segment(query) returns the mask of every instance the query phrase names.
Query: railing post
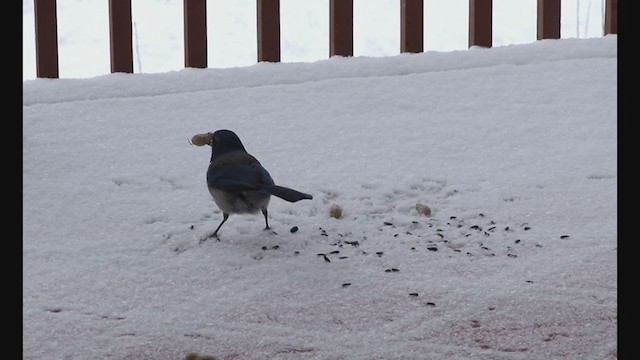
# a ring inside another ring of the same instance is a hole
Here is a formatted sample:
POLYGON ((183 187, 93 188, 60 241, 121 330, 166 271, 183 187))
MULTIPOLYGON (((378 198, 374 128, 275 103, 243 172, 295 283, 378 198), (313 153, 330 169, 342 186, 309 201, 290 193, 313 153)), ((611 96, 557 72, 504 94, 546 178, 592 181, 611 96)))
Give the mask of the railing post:
POLYGON ((561 34, 560 30, 561 18, 561 0, 537 0, 537 40, 550 39, 559 39, 561 34))
POLYGON ((184 43, 185 67, 202 68, 207 68, 207 32, 206 9, 206 0, 183 0, 184 18, 184 43))
POLYGON ((133 73, 132 31, 131 0, 109 0, 109 18, 110 40, 111 73, 120 72, 129 73, 133 73))
POLYGON ((401 0, 400 4, 401 8, 401 53, 409 52, 414 53, 423 52, 423 36, 424 30, 423 19, 424 15, 423 10, 423 0, 401 0))
POLYGON ((36 73, 38 78, 59 78, 59 73, 58 55, 57 32, 56 0, 34 0, 35 31, 36 57, 36 73))
POLYGON ((469 0, 469 47, 476 46, 486 47, 488 48, 492 47, 492 0, 469 0))
POLYGON ((257 0, 257 26, 258 48, 257 54, 258 56, 258 62, 266 61, 269 62, 280 62, 280 27, 279 4, 279 0, 257 0))
POLYGON ((353 56, 353 0, 330 0, 330 57, 335 55, 344 56, 353 56))
POLYGON ((617 21, 617 0, 606 0, 605 15, 604 35, 613 34, 618 34, 617 21))

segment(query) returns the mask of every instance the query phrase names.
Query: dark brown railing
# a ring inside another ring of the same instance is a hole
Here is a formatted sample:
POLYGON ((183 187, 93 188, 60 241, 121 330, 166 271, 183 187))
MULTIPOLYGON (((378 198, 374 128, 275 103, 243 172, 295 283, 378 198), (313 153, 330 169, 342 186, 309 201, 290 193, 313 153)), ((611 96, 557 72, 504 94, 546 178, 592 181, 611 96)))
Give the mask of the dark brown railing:
MULTIPOLYGON (((57 30, 56 0, 34 0, 36 59, 36 72, 38 78, 59 78, 57 30)), ((111 72, 133 73, 132 29, 131 0, 109 0, 109 16, 111 72)), ((183 0, 184 10, 184 45, 185 67, 207 68, 207 39, 206 0, 183 0)), ((279 0, 257 0, 257 61, 280 62, 280 25, 279 0)), ((330 37, 329 56, 353 56, 353 0, 330 0, 330 37)), ((399 0, 401 21, 400 38, 400 52, 423 53, 423 0, 399 0)), ((492 0, 469 0, 469 47, 475 46, 492 47, 492 0)), ((560 9, 561 0, 537 0, 537 39, 560 39, 560 9)), ((617 34, 617 0, 605 0, 604 34, 617 34)))

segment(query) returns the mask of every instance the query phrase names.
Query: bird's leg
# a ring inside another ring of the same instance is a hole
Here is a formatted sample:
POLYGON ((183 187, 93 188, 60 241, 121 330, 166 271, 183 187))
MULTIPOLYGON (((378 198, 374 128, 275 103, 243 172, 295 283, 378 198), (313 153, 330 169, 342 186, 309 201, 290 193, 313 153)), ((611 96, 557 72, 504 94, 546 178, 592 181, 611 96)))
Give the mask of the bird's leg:
POLYGON ((206 238, 204 238, 200 240, 200 244, 204 243, 208 238, 215 238, 219 240, 219 238, 217 234, 222 225, 226 222, 229 217, 229 214, 227 213, 223 213, 223 219, 214 232, 206 238))
POLYGON ((265 222, 266 226, 264 230, 269 230, 270 228, 268 222, 268 213, 266 208, 262 208, 264 209, 261 209, 263 216, 264 214, 265 222))
POLYGON ((221 227, 227 220, 229 218, 229 214, 227 213, 223 213, 223 219, 216 229, 210 236, 211 237, 218 237, 217 233, 221 227))

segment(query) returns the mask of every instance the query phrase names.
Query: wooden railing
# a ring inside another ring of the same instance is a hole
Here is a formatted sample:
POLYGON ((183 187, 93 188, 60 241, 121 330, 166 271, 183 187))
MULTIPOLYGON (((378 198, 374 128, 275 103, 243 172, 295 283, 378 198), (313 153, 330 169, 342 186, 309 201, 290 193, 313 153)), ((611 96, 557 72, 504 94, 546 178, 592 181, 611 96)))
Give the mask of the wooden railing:
MULTIPOLYGON (((36 59, 36 73, 38 78, 59 78, 57 31, 56 0, 34 0, 36 59)), ((109 0, 109 16, 111 72, 133 73, 132 21, 131 0, 109 0)), ((184 49, 185 67, 207 68, 207 33, 206 0, 183 0, 184 14, 184 49)), ((257 0, 257 61, 280 62, 280 27, 279 0, 257 0)), ((353 56, 353 0, 330 0, 330 37, 329 56, 353 56)), ((423 0, 400 0, 401 30, 400 52, 423 53, 423 0)), ((469 46, 492 47, 492 0, 469 0, 469 46)), ((560 10, 561 0, 537 0, 537 39, 560 39, 560 10)), ((604 34, 617 34, 617 0, 606 0, 605 9, 604 34)))

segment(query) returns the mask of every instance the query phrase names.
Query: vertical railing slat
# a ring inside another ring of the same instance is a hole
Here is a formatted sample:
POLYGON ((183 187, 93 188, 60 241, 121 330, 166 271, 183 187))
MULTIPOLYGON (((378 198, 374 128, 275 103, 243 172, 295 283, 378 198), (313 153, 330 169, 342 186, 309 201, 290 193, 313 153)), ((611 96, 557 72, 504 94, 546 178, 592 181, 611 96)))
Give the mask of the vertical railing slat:
POLYGON ((423 0, 400 0, 401 12, 401 53, 409 52, 414 53, 423 52, 424 48, 423 33, 424 35, 424 23, 423 0))
POLYGON ((561 32, 561 0, 537 0, 537 40, 550 39, 559 39, 561 32))
POLYGON ((469 0, 469 47, 476 46, 491 48, 492 46, 492 0, 469 0))
POLYGON ((353 0, 330 0, 330 52, 329 56, 353 56, 353 0))
POLYGON ((36 60, 36 76, 39 78, 59 78, 58 50, 56 0, 34 0, 36 60))
MULTIPOLYGON (((34 0, 36 62, 36 77, 41 78, 59 78, 56 0, 34 0)), ((109 0, 109 17, 111 72, 133 73, 132 23, 131 0, 109 0)), ((207 68, 207 43, 206 0, 184 0, 184 35, 185 67, 207 68)), ((280 21, 279 0, 257 0, 257 12, 258 61, 280 62, 280 21)), ((330 0, 330 56, 353 56, 353 0, 330 0)), ((424 7, 423 0, 400 0, 401 12, 401 52, 424 52, 424 7)), ((492 47, 492 0, 469 0, 469 47, 475 46, 492 47)), ((561 0, 537 0, 537 39, 561 39, 561 0)), ((604 35, 617 33, 617 0, 605 0, 604 35)))
POLYGON ((280 25, 279 0, 257 0, 257 26, 258 48, 257 54, 258 62, 266 61, 269 62, 280 62, 281 57, 280 48, 280 25))
POLYGON ((207 68, 207 33, 206 0, 183 0, 184 16, 184 45, 185 67, 200 68, 207 68))
POLYGON ((604 31, 604 35, 613 34, 618 34, 617 19, 617 0, 606 0, 605 17, 604 31))
POLYGON ((121 72, 126 73, 133 73, 132 29, 132 23, 131 0, 109 0, 109 18, 110 40, 111 73, 121 72))

